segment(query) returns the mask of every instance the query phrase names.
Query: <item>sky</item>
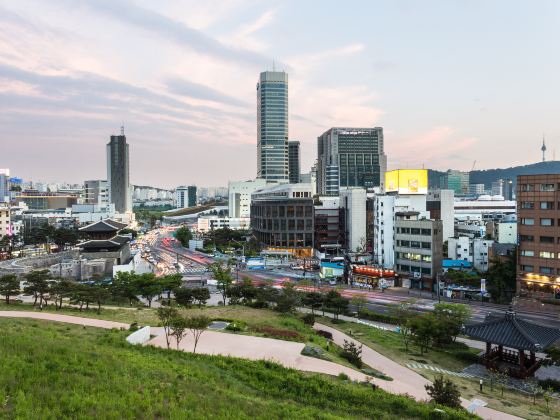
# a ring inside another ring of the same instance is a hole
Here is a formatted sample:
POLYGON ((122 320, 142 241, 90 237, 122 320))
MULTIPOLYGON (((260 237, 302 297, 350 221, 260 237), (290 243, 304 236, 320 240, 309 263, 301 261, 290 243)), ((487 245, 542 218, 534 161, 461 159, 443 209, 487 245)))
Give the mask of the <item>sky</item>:
POLYGON ((316 138, 332 126, 383 127, 389 169, 404 168, 461 169, 505 167, 538 162, 543 135, 546 139, 549 159, 555 158, 555 148, 560 145, 558 117, 560 61, 560 1, 415 0, 355 1, 157 0, 52 0, 46 1, 0 0, 0 168, 10 168, 12 175, 36 181, 77 182, 106 178, 105 145, 123 124, 130 147, 131 183, 171 188, 179 185, 226 186, 228 181, 250 179, 256 175, 256 84, 260 72, 275 67, 289 72, 289 137, 302 143, 302 171, 307 172, 316 158, 316 138))

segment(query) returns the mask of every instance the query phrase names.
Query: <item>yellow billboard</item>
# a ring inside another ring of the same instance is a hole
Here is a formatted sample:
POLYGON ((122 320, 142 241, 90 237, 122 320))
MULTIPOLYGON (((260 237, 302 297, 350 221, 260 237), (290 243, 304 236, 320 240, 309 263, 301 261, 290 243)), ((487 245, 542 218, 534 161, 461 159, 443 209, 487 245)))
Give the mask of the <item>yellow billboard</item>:
POLYGON ((404 170, 395 170, 386 172, 385 177, 385 188, 386 192, 397 192, 400 194, 427 194, 428 188, 428 171, 423 169, 413 169, 411 170, 408 169, 404 170))

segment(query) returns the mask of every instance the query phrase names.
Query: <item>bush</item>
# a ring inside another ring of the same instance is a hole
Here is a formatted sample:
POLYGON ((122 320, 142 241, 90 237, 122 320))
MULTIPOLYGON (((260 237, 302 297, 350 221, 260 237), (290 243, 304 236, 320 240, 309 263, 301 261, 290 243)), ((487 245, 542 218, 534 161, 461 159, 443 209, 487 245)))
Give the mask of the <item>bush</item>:
POLYGON ((478 355, 468 350, 456 350, 458 351, 453 351, 453 354, 459 359, 467 363, 474 364, 474 363, 478 363, 480 359, 478 355))
POLYGON ((305 314, 302 318, 303 322, 307 325, 313 326, 315 322, 315 317, 313 314, 309 313, 307 314, 305 314))
POLYGON ((295 331, 265 326, 266 327, 260 327, 256 328, 256 332, 263 334, 268 337, 276 338, 293 341, 305 341, 303 335, 295 331))
POLYGON ((344 339, 343 349, 341 353, 341 357, 345 358, 347 360, 352 364, 358 368, 362 368, 363 364, 361 359, 362 347, 363 345, 357 346, 354 342, 350 342, 344 339))
POLYGON ((551 388, 556 392, 560 392, 560 380, 548 379, 544 379, 546 380, 540 380, 539 383, 540 387, 546 390, 550 387, 551 388))
POLYGON ((371 368, 363 368, 365 369, 361 369, 361 372, 368 376, 374 377, 380 379, 388 381, 392 381, 394 379, 390 377, 375 369, 371 368))
POLYGON ((134 323, 131 323, 129 327, 129 331, 134 332, 138 330, 139 328, 139 327, 137 322, 132 322, 134 323))
POLYGON ((349 381, 350 379, 348 375, 342 372, 338 374, 338 379, 346 381, 349 381))
POLYGON ((318 335, 323 337, 329 340, 332 340, 333 338, 333 337, 332 333, 327 331, 321 330, 317 330, 316 332, 318 335))
POLYGON ((225 329, 229 331, 236 332, 242 331, 244 328, 242 324, 243 323, 237 322, 230 322, 225 329))
POLYGON ((358 317, 364 319, 374 321, 382 322, 390 324, 398 324, 398 319, 390 315, 378 313, 365 308, 358 311, 358 317))
POLYGON ((445 379, 441 375, 438 379, 437 377, 432 385, 425 385, 425 388, 428 394, 435 403, 453 408, 461 408, 460 393, 458 386, 449 379, 445 379))
POLYGON ((301 352, 302 355, 316 358, 321 359, 326 359, 325 354, 323 349, 319 347, 310 345, 306 345, 302 351, 301 352))

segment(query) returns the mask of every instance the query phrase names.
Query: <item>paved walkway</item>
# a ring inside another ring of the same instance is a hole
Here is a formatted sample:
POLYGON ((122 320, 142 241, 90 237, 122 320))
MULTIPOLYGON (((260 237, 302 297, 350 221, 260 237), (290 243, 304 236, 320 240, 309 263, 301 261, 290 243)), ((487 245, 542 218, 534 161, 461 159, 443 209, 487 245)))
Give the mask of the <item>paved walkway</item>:
POLYGON ((0 317, 19 318, 25 318, 46 320, 60 322, 75 324, 79 325, 110 329, 114 328, 119 329, 128 329, 130 325, 124 323, 109 321, 91 318, 71 316, 59 314, 44 312, 18 311, 0 311, 0 317))
POLYGON ((423 369, 430 370, 434 372, 440 373, 452 376, 467 378, 474 378, 475 376, 471 374, 463 372, 452 371, 445 369, 439 368, 439 367, 427 364, 412 362, 414 363, 407 363, 406 366, 411 369, 423 369))
MULTIPOLYGON (((407 394, 420 401, 430 399, 425 389, 425 385, 430 384, 428 380, 417 373, 403 366, 380 354, 369 347, 362 346, 362 358, 363 362, 372 367, 393 378, 392 382, 382 381, 376 382, 381 388, 389 392, 399 394, 407 394)), ((478 407, 475 411, 476 414, 485 419, 498 420, 507 420, 520 419, 518 417, 501 412, 485 407, 478 407)), ((334 328, 316 323, 315 328, 331 332, 333 335, 333 341, 340 346, 344 345, 344 340, 356 343, 358 345, 362 344, 360 342, 334 328)), ((462 398, 462 403, 463 407, 468 407, 472 402, 462 398)))

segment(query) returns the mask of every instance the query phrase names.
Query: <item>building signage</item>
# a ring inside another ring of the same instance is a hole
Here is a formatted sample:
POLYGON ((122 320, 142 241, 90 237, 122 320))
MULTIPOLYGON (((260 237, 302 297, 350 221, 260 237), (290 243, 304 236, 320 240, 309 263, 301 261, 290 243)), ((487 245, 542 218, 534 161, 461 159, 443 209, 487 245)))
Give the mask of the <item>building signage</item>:
POLYGON ((481 277, 481 282, 480 289, 481 293, 485 293, 486 291, 486 279, 482 278, 481 277))

